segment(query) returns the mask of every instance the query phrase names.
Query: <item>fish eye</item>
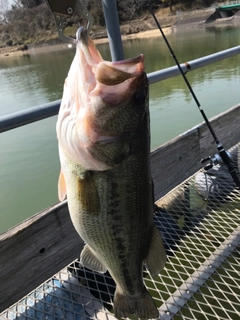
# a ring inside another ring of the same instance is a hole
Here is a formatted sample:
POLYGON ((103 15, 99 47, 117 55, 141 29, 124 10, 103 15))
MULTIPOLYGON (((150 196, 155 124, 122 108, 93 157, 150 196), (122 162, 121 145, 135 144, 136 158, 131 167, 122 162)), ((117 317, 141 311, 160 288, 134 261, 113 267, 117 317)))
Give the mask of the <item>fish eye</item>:
POLYGON ((136 105, 141 105, 145 103, 146 99, 147 96, 145 91, 137 91, 134 95, 132 99, 133 103, 136 105))

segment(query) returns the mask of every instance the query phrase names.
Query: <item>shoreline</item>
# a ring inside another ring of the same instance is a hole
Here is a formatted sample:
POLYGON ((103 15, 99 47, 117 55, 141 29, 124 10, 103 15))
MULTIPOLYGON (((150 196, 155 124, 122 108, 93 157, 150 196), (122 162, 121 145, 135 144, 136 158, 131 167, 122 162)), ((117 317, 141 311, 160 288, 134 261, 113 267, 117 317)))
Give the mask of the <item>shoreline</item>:
MULTIPOLYGON (((161 35, 158 28, 155 28, 157 29, 153 29, 144 31, 137 32, 139 33, 125 34, 121 35, 123 41, 125 40, 132 39, 143 38, 152 37, 161 36, 161 35)), ((108 38, 103 38, 99 39, 93 39, 94 43, 96 44, 100 43, 104 43, 108 42, 108 38)), ((168 27, 163 27, 163 28, 165 34, 170 34, 172 31, 172 26, 168 27)))
MULTIPOLYGON (((21 51, 23 50, 17 50, 12 47, 8 47, 0 48, 0 57, 4 57, 21 56, 33 54, 43 51, 46 52, 50 52, 56 50, 66 50, 70 48, 74 47, 74 43, 72 46, 67 43, 51 44, 50 44, 45 43, 45 44, 30 45, 30 46, 27 50, 21 51)), ((143 31, 137 33, 127 34, 121 36, 123 41, 126 40, 131 39, 144 38, 162 36, 159 31, 159 29, 153 29, 149 30, 143 31)), ((99 39, 93 39, 94 43, 97 44, 106 43, 108 42, 108 38, 101 38, 99 39)), ((163 27, 164 33, 169 35, 172 31, 172 27, 163 27)))
MULTIPOLYGON (((189 28, 187 27, 196 28, 205 25, 204 22, 215 10, 212 6, 208 8, 188 11, 183 12, 180 16, 178 15, 170 14, 166 11, 159 12, 156 18, 161 20, 163 32, 167 35, 179 28, 189 28)), ((131 39, 159 37, 163 37, 151 17, 147 17, 146 19, 132 21, 130 25, 121 25, 121 37, 123 41, 131 39)), ((61 42, 55 43, 48 43, 46 42, 41 44, 30 44, 27 50, 21 48, 25 45, 21 45, 14 47, 6 47, 0 48, 0 58, 16 56, 27 56, 42 52, 50 52, 56 50, 67 50, 75 45, 61 42)), ((221 26, 222 24, 240 22, 240 19, 230 19, 218 19, 207 24, 210 26, 221 26)), ((107 36, 100 38, 93 38, 94 44, 106 43, 109 41, 107 36)), ((240 18, 240 14, 239 12, 238 18, 240 18)), ((59 41, 61 40, 55 39, 59 41)))
MULTIPOLYGON (((162 36, 158 29, 154 20, 150 14, 146 14, 144 18, 136 20, 131 21, 131 24, 120 25, 121 32, 121 36, 123 41, 131 39, 146 38, 151 37, 162 36)), ((38 52, 47 51, 67 49, 70 47, 68 43, 61 43, 58 38, 55 39, 59 43, 54 43, 30 44, 28 46, 28 50, 21 50, 21 45, 13 47, 6 47, 0 48, 0 57, 22 56, 26 55, 27 56, 38 52)), ((175 12, 175 14, 169 11, 169 7, 165 9, 163 9, 156 14, 157 19, 161 20, 162 27, 166 35, 172 32, 172 28, 178 23, 179 17, 175 12)), ((181 14, 181 18, 180 20, 184 23, 181 25, 189 25, 188 19, 191 15, 191 25, 197 25, 199 15, 206 17, 209 13, 209 8, 204 8, 202 9, 185 11, 181 14)), ((108 38, 106 34, 106 29, 104 32, 100 29, 96 34, 101 37, 97 38, 93 37, 93 40, 95 44, 108 42, 108 38), (104 33, 104 37, 100 36, 102 32, 104 33)), ((75 45, 73 43, 72 47, 75 45)))

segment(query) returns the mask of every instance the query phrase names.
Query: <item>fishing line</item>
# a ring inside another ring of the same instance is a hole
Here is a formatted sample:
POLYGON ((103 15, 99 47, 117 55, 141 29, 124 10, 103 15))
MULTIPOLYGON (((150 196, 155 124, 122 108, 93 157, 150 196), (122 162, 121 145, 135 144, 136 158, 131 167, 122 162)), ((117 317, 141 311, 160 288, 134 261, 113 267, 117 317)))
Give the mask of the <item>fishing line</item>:
MULTIPOLYGON (((227 167, 229 172, 237 187, 240 188, 240 181, 238 176, 234 168, 231 163, 231 160, 229 154, 224 148, 223 146, 218 139, 205 113, 201 106, 199 101, 196 96, 186 76, 181 67, 177 58, 164 33, 149 3, 148 2, 150 1, 146 1, 146 6, 153 17, 154 20, 157 26, 160 31, 163 38, 170 52, 170 53, 174 60, 185 82, 193 98, 196 103, 198 108, 201 113, 208 128, 211 133, 214 140, 216 142, 218 151, 222 161, 227 167)), ((203 163, 209 160, 210 160, 210 165, 206 166, 206 168, 210 169, 213 165, 213 160, 209 157, 206 158, 201 160, 202 164, 203 163)))

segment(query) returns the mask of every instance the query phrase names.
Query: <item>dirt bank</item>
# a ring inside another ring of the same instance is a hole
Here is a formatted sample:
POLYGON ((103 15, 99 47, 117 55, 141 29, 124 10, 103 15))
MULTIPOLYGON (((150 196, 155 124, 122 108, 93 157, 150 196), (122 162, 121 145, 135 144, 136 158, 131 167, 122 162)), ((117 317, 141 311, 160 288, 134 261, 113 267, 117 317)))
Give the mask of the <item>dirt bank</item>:
MULTIPOLYGON (((172 26, 182 26, 184 25, 189 26, 189 24, 195 25, 199 24, 211 14, 214 10, 212 7, 211 9, 207 8, 209 9, 195 10, 182 13, 181 12, 171 13, 169 9, 163 9, 157 13, 157 18, 161 24, 164 30, 165 34, 170 34, 172 26)), ((159 30, 156 29, 156 24, 150 13, 140 19, 132 21, 129 24, 123 25, 120 27, 123 40, 131 38, 131 39, 138 38, 160 36, 159 30)), ((30 54, 38 50, 51 50, 52 45, 47 43, 43 45, 29 45, 29 49, 28 51, 25 45, 0 48, 0 55, 5 56, 19 55, 30 54)), ((106 30, 95 29, 95 32, 90 33, 96 43, 103 43, 108 41, 107 36, 106 30)), ((54 47, 59 49, 68 47, 68 43, 67 45, 62 43, 54 47)))

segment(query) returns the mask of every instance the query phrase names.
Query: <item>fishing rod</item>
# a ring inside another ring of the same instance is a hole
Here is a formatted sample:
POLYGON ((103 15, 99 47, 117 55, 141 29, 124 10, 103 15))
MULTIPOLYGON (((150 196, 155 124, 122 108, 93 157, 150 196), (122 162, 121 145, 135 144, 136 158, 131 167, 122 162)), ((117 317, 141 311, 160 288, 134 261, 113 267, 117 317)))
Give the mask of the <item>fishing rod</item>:
POLYGON ((218 139, 205 113, 201 106, 199 101, 196 96, 186 76, 181 67, 177 58, 164 33, 150 5, 148 0, 146 2, 146 6, 151 14, 157 26, 160 31, 163 38, 182 76, 192 96, 197 105, 198 108, 201 113, 208 128, 213 138, 216 143, 219 154, 214 155, 216 156, 212 160, 210 156, 201 160, 202 163, 205 163, 206 161, 210 161, 209 165, 205 166, 206 171, 207 170, 213 167, 213 164, 222 163, 226 165, 231 176, 237 187, 240 189, 240 181, 238 176, 234 168, 231 163, 230 154, 228 151, 226 151, 221 143, 218 139))

